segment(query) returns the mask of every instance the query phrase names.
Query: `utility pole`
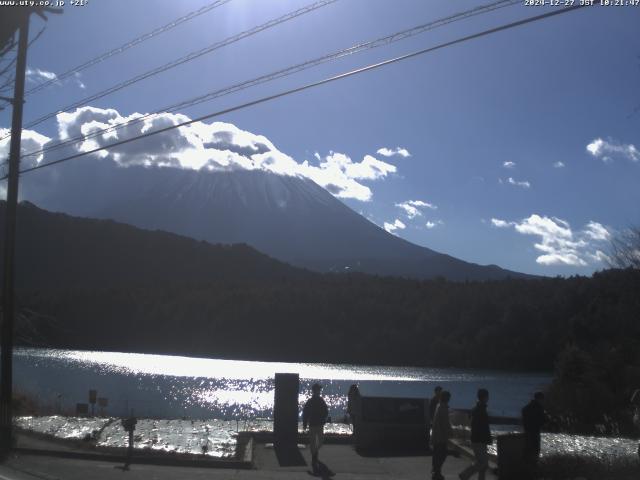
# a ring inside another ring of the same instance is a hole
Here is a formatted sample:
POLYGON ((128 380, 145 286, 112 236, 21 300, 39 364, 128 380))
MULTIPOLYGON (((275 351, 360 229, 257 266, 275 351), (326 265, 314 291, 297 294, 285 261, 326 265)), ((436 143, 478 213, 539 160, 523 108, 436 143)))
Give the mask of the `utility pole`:
POLYGON ((0 330, 0 457, 7 457, 12 447, 12 427, 13 343, 15 316, 15 289, 14 285, 15 271, 15 247, 17 207, 21 145, 21 140, 24 93, 30 14, 34 12, 46 21, 45 13, 61 14, 63 10, 39 6, 37 7, 20 7, 12 9, 5 24, 11 37, 17 29, 19 34, 14 90, 14 97, 8 100, 12 103, 12 120, 6 205, 5 212, 4 264, 2 292, 2 321, 0 330))
POLYGON ((15 270, 15 242, 17 205, 23 107, 26 64, 29 28, 30 9, 21 8, 18 14, 18 24, 19 34, 12 113, 12 120, 6 205, 5 213, 4 263, 2 297, 2 323, 0 333, 1 350, 0 355, 0 452, 4 458, 12 449, 12 380, 13 340, 15 313, 14 282, 15 270))

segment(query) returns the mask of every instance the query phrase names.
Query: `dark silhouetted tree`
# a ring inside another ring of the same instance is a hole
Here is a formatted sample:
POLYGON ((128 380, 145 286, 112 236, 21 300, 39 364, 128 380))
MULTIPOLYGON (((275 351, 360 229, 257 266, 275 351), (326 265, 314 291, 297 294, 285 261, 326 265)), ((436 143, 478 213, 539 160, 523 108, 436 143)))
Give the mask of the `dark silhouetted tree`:
POLYGON ((640 227, 635 226, 628 229, 615 236, 611 242, 609 261, 612 267, 619 268, 629 268, 640 269, 640 227))

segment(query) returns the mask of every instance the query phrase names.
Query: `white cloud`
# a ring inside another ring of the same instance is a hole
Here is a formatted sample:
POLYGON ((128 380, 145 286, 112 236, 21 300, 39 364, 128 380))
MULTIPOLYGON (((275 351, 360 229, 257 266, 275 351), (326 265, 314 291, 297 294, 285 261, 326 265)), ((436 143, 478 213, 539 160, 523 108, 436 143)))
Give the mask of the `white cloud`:
POLYGON ((507 180, 508 183, 512 185, 527 189, 531 187, 530 182, 526 181, 517 181, 513 179, 515 178, 509 177, 507 180))
POLYGON ((320 157, 318 166, 310 165, 306 160, 296 169, 298 174, 308 177, 338 197, 345 198, 351 198, 363 201, 370 201, 372 194, 370 188, 358 182, 358 180, 379 180, 397 171, 395 166, 379 160, 369 155, 365 156, 361 162, 353 162, 351 158, 342 153, 331 152, 325 158, 320 157))
POLYGON ((506 161, 504 162, 503 163, 503 167, 506 168, 511 169, 515 167, 516 165, 516 163, 512 161, 506 161))
MULTIPOLYGON (((359 163, 342 153, 331 152, 325 158, 316 152, 314 164, 306 160, 300 163, 280 150, 266 137, 242 130, 232 124, 221 122, 206 123, 198 122, 120 146, 95 154, 101 157, 110 157, 120 165, 169 166, 180 168, 218 170, 263 170, 283 175, 299 176, 309 178, 337 197, 369 201, 373 194, 370 188, 361 182, 380 180, 397 171, 395 166, 367 154, 359 163)), ((62 140, 84 135, 143 117, 139 112, 124 117, 115 109, 103 109, 87 106, 70 113, 61 113, 57 116, 59 135, 62 140)), ((83 142, 77 149, 86 151, 121 140, 177 124, 189 120, 186 115, 174 113, 163 113, 145 119, 112 132, 102 133, 83 142)))
POLYGON ((427 208, 434 210, 438 207, 430 203, 419 200, 409 200, 401 203, 396 203, 395 206, 400 208, 405 211, 406 216, 410 219, 414 218, 422 215, 421 209, 427 208))
POLYGON ((586 146, 586 150, 593 156, 602 160, 603 162, 608 163, 612 162, 614 157, 619 156, 635 162, 640 161, 640 151, 632 144, 623 144, 611 139, 607 140, 603 140, 602 138, 596 138, 591 143, 586 146))
POLYGON ((366 180, 376 180, 385 177, 389 174, 397 171, 395 166, 379 160, 370 155, 366 155, 361 162, 355 163, 346 155, 342 153, 329 152, 331 153, 319 164, 325 168, 331 168, 335 167, 344 173, 348 178, 366 180))
POLYGON ((384 229, 388 232, 394 234, 396 230, 402 230, 406 228, 406 226, 403 222, 398 219, 394 219, 396 220, 392 223, 384 222, 384 229))
POLYGON ((553 164, 554 169, 555 168, 564 168, 565 166, 565 165, 562 161, 558 161, 553 164))
POLYGON ((592 261, 608 265, 612 263, 612 259, 610 257, 600 250, 597 250, 593 253, 588 253, 588 256, 592 261))
POLYGON ((584 229, 584 233, 590 238, 597 241, 608 241, 611 237, 610 232, 601 224, 597 222, 590 221, 584 229))
POLYGON ((37 83, 43 83, 47 81, 56 80, 57 82, 57 76, 55 73, 40 69, 36 68, 32 68, 28 67, 25 72, 28 80, 37 83))
POLYGON ((74 76, 75 80, 80 88, 82 89, 86 89, 86 85, 82 82, 80 72, 75 72, 74 76))
POLYGON ((392 149, 385 147, 378 149, 376 153, 386 157, 394 156, 395 155, 400 156, 405 158, 412 156, 407 149, 399 147, 392 149))
POLYGON ((53 72, 48 71, 36 68, 32 68, 28 67, 25 71, 27 80, 36 84, 40 84, 54 80, 55 84, 60 86, 69 82, 74 82, 82 89, 86 89, 86 85, 82 82, 81 78, 82 76, 80 72, 75 72, 73 76, 68 79, 63 80, 59 80, 57 75, 53 72))
POLYGON ((431 229, 432 229, 440 225, 443 225, 444 223, 443 221, 439 220, 438 220, 434 222, 430 221, 427 221, 426 225, 425 223, 426 228, 431 229))
POLYGON ((506 228, 513 227, 519 234, 537 236, 540 240, 533 247, 542 254, 536 258, 536 262, 543 265, 587 266, 591 262, 599 263, 606 260, 606 255, 597 247, 610 238, 610 234, 604 226, 597 222, 591 221, 580 231, 574 232, 567 221, 554 217, 541 216, 537 214, 533 214, 519 222, 509 222, 495 218, 491 218, 492 225, 499 228, 506 228))
MULTIPOLYGON (((51 141, 51 138, 32 130, 23 130, 21 136, 21 156, 32 152, 41 150, 45 144, 51 141)), ((10 137, 0 140, 0 162, 1 162, 8 158, 10 149, 10 137)), ((26 157, 21 160, 21 165, 24 167, 28 167, 40 163, 43 159, 43 153, 37 155, 26 157)), ((10 130, 6 129, 0 128, 0 138, 10 134, 10 130)))
POLYGON ((512 225, 512 223, 500 219, 492 218, 491 220, 491 224, 496 227, 499 228, 506 228, 512 225))

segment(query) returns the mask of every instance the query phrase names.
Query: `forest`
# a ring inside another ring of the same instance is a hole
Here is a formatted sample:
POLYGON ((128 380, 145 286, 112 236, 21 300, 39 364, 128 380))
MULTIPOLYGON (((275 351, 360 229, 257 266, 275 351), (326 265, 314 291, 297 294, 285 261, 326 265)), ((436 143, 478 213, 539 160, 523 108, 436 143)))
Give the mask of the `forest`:
POLYGON ((549 393, 557 414, 564 418, 565 427, 588 432, 606 415, 619 418, 609 430, 628 424, 628 399, 640 381, 640 270, 606 270, 589 278, 582 277, 529 280, 509 280, 479 283, 456 283, 443 280, 419 281, 358 275, 312 275, 303 280, 239 281, 143 288, 80 288, 25 292, 19 297, 23 313, 20 337, 23 344, 65 348, 176 354, 221 358, 391 365, 444 366, 557 372, 549 393))
POLYGON ((245 245, 212 245, 171 234, 146 231, 113 222, 74 218, 23 204, 18 234, 18 344, 30 346, 173 354, 222 358, 386 365, 442 366, 527 371, 555 371, 555 380, 549 392, 559 412, 578 429, 593 424, 606 413, 624 413, 631 392, 640 385, 640 268, 603 270, 590 277, 511 279, 480 282, 456 282, 443 279, 421 280, 360 274, 322 274, 294 268, 272 259, 245 245))

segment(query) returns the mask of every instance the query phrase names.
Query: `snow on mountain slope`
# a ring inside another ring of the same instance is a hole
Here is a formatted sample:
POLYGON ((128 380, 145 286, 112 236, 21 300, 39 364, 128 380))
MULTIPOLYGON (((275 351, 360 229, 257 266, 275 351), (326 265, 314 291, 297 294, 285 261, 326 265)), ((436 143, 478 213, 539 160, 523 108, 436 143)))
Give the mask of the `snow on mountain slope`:
POLYGON ((215 243, 246 243, 280 260, 321 271, 357 270, 369 273, 426 278, 437 276, 453 279, 491 279, 522 275, 492 266, 481 266, 456 259, 413 244, 388 233, 352 210, 309 179, 255 170, 219 171, 214 172, 171 168, 119 167, 112 162, 102 160, 69 166, 54 179, 35 176, 26 178, 23 197, 46 209, 95 218, 108 218, 148 229, 164 230, 215 243))

